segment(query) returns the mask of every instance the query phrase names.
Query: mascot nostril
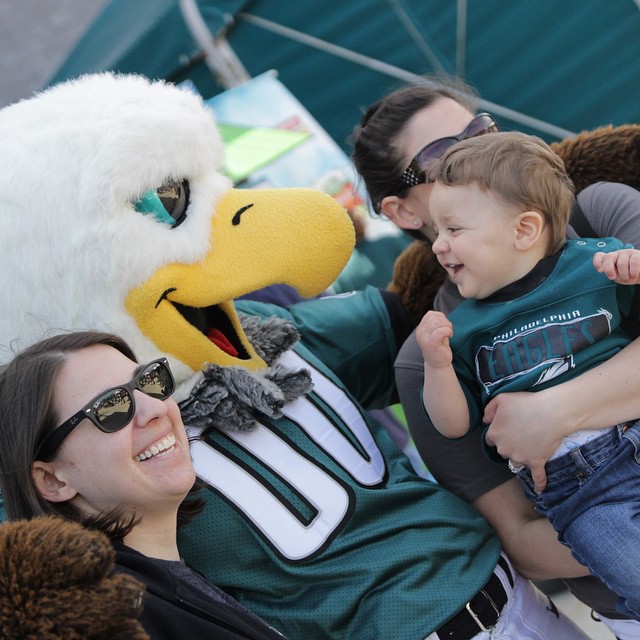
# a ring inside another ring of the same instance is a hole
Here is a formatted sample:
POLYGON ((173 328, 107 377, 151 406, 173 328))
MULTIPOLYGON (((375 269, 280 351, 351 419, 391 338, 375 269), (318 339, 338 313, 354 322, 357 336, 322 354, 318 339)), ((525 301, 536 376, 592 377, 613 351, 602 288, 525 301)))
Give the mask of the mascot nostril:
POLYGON ((240 219, 243 213, 252 207, 253 207, 253 204, 249 204, 244 206, 239 209, 233 217, 232 220, 232 224, 235 225, 239 225, 240 223, 240 219))

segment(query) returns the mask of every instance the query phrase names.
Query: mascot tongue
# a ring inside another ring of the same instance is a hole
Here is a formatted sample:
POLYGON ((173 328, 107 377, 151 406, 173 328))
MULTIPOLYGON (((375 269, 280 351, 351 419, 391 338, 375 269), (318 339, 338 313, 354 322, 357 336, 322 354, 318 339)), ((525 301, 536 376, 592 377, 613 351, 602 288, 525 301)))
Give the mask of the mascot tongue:
POLYGON ((223 351, 232 356, 236 357, 238 356, 238 352, 235 348, 221 331, 213 327, 208 333, 209 340, 215 344, 219 348, 223 351))

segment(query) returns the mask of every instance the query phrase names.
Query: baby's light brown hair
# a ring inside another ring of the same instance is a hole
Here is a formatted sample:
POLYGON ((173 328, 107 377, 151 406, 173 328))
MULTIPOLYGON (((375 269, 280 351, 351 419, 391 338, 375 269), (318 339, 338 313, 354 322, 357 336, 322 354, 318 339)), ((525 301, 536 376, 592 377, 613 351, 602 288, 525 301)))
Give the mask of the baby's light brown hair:
POLYGON ((517 132, 499 132, 467 139, 455 144, 438 160, 431 165, 427 172, 427 179, 432 182, 438 182, 446 186, 458 186, 476 183, 481 190, 487 190, 523 211, 536 211, 543 217, 549 239, 548 254, 554 253, 564 244, 571 209, 574 199, 574 186, 567 173, 563 162, 544 141, 537 137, 517 132))

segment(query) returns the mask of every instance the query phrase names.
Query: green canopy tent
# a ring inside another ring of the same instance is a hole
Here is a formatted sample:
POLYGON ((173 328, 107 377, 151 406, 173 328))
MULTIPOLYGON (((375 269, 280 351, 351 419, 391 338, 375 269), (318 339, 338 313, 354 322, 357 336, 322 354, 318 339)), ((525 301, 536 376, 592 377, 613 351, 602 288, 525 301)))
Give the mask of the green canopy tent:
POLYGON ((640 9, 634 0, 563 0, 514 0, 508 3, 503 0, 365 0, 309 0, 285 3, 277 0, 111 0, 51 80, 51 83, 88 72, 110 69, 179 81, 190 79, 206 98, 248 78, 275 68, 280 79, 334 139, 349 153, 348 137, 363 108, 389 90, 406 81, 421 81, 421 75, 441 72, 461 76, 477 88, 483 100, 481 106, 495 113, 503 127, 535 132, 549 141, 602 125, 640 121, 640 105, 635 95, 640 83, 640 9))

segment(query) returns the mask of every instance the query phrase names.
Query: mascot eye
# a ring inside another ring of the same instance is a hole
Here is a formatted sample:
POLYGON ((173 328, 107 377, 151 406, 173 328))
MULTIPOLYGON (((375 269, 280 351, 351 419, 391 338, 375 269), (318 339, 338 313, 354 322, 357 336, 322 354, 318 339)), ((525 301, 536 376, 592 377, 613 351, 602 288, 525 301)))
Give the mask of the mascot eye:
POLYGON ((134 203, 134 207, 138 212, 151 215, 156 218, 159 222, 175 227, 182 223, 186 217, 186 213, 189 203, 189 184, 187 180, 179 182, 171 182, 155 190, 151 190, 144 192, 138 201, 134 203))

